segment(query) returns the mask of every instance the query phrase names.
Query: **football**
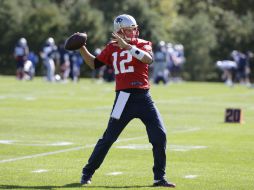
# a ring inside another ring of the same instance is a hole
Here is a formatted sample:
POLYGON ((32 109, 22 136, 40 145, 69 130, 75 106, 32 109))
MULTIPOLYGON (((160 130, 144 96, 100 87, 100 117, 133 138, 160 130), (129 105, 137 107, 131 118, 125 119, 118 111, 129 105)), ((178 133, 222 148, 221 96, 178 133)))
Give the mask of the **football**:
POLYGON ((79 49, 84 45, 86 45, 87 35, 86 33, 74 33, 74 34, 70 36, 70 37, 66 39, 65 44, 65 46, 64 46, 66 50, 75 50, 79 49))

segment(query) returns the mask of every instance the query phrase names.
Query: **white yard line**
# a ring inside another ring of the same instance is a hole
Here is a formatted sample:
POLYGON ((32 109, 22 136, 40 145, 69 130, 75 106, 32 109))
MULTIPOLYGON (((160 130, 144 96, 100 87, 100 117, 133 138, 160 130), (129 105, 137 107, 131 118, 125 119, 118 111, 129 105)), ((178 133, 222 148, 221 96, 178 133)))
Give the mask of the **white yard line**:
MULTIPOLYGON (((33 158, 46 156, 51 155, 57 154, 59 153, 63 153, 67 152, 74 151, 86 148, 90 148, 95 146, 95 144, 90 144, 90 145, 74 147, 72 148, 66 149, 55 151, 43 153, 31 155, 25 156, 14 158, 4 160, 0 160, 0 163, 14 162, 15 161, 27 159, 33 158)), ((146 138, 143 136, 141 137, 129 138, 116 141, 116 143, 119 142, 130 141, 132 140, 146 138)))
POLYGON ((32 171, 32 173, 44 173, 49 171, 45 169, 40 169, 32 171))
POLYGON ((68 146, 74 144, 71 142, 58 142, 46 143, 42 141, 30 141, 30 142, 18 140, 0 140, 0 144, 18 145, 27 146, 68 146))
POLYGON ((193 179, 198 177, 198 175, 187 175, 185 176, 184 177, 184 178, 189 179, 193 179))
POLYGON ((107 175, 114 176, 123 174, 123 172, 112 172, 110 173, 105 174, 107 175))
MULTIPOLYGON (((0 164, 3 163, 12 162, 20 160, 35 158, 40 157, 51 155, 62 153, 73 151, 79 150, 87 148, 90 148, 95 146, 95 144, 90 144, 90 145, 74 147, 72 148, 64 149, 56 151, 48 152, 37 154, 25 156, 14 158, 4 160, 0 160, 0 164)), ((124 142, 134 140, 140 139, 147 138, 147 136, 139 136, 141 137, 136 137, 123 139, 117 140, 116 143, 120 142, 124 142)), ((174 133, 178 133, 189 132, 199 130, 198 128, 194 128, 192 129, 188 129, 179 131, 171 132, 174 133)))
MULTIPOLYGON (((177 151, 184 152, 194 150, 200 149, 204 149, 208 147, 207 146, 193 145, 168 145, 168 146, 167 150, 168 149, 172 151, 177 151)), ((152 145, 150 144, 127 144, 129 145, 117 146, 115 147, 119 149, 123 149, 140 150, 152 150, 152 145)))
POLYGON ((33 158, 46 156, 60 153, 72 151, 77 150, 79 150, 83 148, 87 148, 83 146, 78 146, 80 147, 77 147, 66 149, 56 151, 43 153, 31 155, 20 157, 14 158, 3 160, 0 161, 0 163, 12 162, 15 161, 27 159, 33 158))

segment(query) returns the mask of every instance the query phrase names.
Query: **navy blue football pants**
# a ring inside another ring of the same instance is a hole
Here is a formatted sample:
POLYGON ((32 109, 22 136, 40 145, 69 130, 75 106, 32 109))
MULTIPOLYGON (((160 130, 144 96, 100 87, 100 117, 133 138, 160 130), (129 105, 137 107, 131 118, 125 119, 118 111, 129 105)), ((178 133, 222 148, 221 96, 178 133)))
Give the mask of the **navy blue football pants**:
MULTIPOLYGON (((131 120, 135 118, 139 118, 145 125, 149 140, 153 147, 154 167, 153 165, 154 179, 156 180, 163 179, 165 175, 166 159, 166 130, 163 123, 162 119, 157 109, 154 104, 148 91, 140 93, 131 93, 129 98, 125 106, 121 116, 119 120, 110 117, 107 128, 103 135, 103 137, 99 139, 88 161, 88 163, 83 169, 83 174, 89 178, 94 174, 95 170, 99 168, 103 161, 111 146, 117 139, 125 127, 131 120)), ((116 96, 113 108, 114 108, 119 92, 116 92, 116 96)))

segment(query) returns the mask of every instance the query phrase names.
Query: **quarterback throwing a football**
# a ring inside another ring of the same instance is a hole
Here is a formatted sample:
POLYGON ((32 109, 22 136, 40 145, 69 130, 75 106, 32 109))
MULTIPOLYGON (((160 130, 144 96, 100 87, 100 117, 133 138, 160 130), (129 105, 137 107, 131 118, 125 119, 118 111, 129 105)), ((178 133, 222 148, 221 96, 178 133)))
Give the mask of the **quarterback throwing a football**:
POLYGON ((114 21, 114 31, 112 34, 113 40, 107 44, 100 54, 96 57, 89 52, 85 46, 82 46, 79 50, 86 63, 91 69, 95 69, 105 65, 113 66, 114 70, 116 83, 116 95, 114 103, 107 127, 102 137, 98 141, 87 163, 82 170, 81 184, 90 184, 93 173, 99 168, 113 143, 114 143, 127 124, 134 118, 139 118, 145 125, 149 140, 153 147, 154 167, 153 165, 154 181, 153 186, 175 187, 175 184, 168 182, 166 179, 165 169, 166 165, 166 130, 158 110, 152 100, 149 91, 148 66, 153 62, 152 47, 151 42, 138 38, 139 33, 136 21, 132 16, 125 14, 116 17, 114 21))

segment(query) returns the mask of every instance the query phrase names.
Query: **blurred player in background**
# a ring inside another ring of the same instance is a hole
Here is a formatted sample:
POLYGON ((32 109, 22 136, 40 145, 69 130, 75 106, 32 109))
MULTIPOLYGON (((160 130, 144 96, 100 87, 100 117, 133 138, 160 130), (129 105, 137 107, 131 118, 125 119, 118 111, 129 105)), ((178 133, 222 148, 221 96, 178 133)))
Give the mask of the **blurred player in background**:
POLYGON ((18 80, 22 80, 24 77, 24 65, 27 60, 27 57, 29 53, 29 49, 26 38, 21 37, 23 38, 20 38, 15 47, 14 52, 14 56, 17 63, 16 76, 16 77, 18 80))
POLYGON ((35 74, 35 70, 37 65, 39 61, 38 55, 37 55, 32 51, 30 51, 28 55, 28 59, 25 64, 24 69, 27 80, 32 80, 34 78, 35 74))
POLYGON ((222 80, 224 80, 226 85, 232 87, 233 85, 233 74, 234 72, 237 68, 237 63, 235 61, 227 60, 221 60, 216 62, 216 66, 222 71, 223 71, 222 76, 222 80))
POLYGON ((97 143, 89 159, 82 172, 81 184, 87 184, 91 183, 91 179, 96 169, 99 168, 113 143, 115 142, 122 131, 131 120, 138 117, 145 125, 149 140, 153 147, 154 167, 153 165, 154 181, 154 186, 175 187, 175 184, 171 183, 166 180, 165 167, 166 169, 166 146, 167 142, 166 137, 166 130, 159 112, 151 98, 149 91, 150 86, 148 76, 148 67, 153 61, 152 46, 151 42, 137 38, 139 34, 138 26, 134 18, 129 15, 124 14, 116 17, 114 21, 114 32, 112 33, 113 39, 102 51, 97 57, 93 56, 84 45, 80 50, 80 51, 86 63, 90 68, 95 69, 104 65, 108 65, 114 68, 114 71, 116 83, 116 95, 113 107, 106 131, 104 133, 97 143))
POLYGON ((241 84, 248 86, 246 87, 251 87, 251 85, 249 77, 251 70, 250 72, 249 60, 248 55, 245 54, 239 51, 235 50, 233 50, 231 54, 231 55, 233 59, 237 64, 237 71, 236 75, 237 79, 240 83, 241 84))
POLYGON ((165 84, 167 84, 169 80, 169 71, 167 67, 167 55, 166 44, 164 41, 160 41, 156 48, 154 52, 154 56, 153 73, 153 81, 155 84, 159 84, 161 81, 165 84))
POLYGON ((58 50, 60 66, 60 75, 61 79, 63 82, 67 82, 70 72, 70 53, 66 50, 64 48, 64 43, 61 43, 59 46, 58 50))
POLYGON ((80 68, 83 63, 83 60, 79 52, 77 51, 71 51, 73 52, 69 52, 70 56, 70 78, 71 78, 74 83, 75 81, 75 83, 79 81, 80 73, 80 68))
POLYGON ((171 64, 170 63, 169 69, 171 77, 171 80, 174 82, 181 82, 182 80, 181 74, 182 72, 184 62, 185 64, 184 48, 182 44, 177 44, 173 45, 170 43, 168 43, 168 60, 169 60, 171 64))
POLYGON ((44 65, 46 70, 46 80, 50 82, 56 81, 55 80, 55 62, 57 55, 57 47, 53 38, 51 37, 49 37, 46 41, 42 49, 41 56, 43 60, 44 65))

